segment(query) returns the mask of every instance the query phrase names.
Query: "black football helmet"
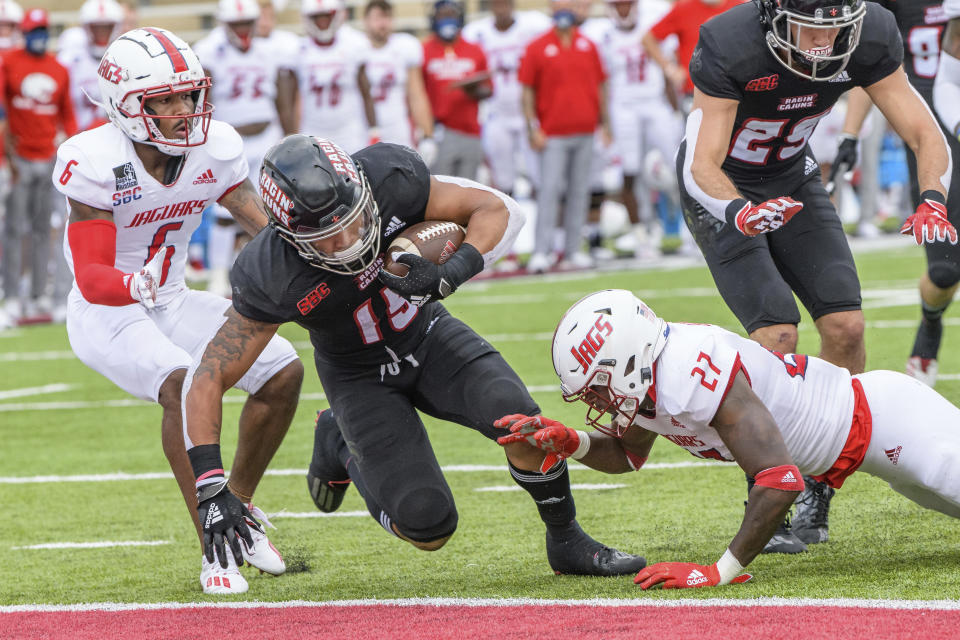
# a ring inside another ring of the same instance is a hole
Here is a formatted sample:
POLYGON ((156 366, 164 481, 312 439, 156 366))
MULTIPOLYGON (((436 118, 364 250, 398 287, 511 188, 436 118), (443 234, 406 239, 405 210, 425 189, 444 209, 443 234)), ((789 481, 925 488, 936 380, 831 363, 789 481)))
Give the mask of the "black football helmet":
POLYGON ((762 23, 767 27, 766 40, 768 47, 777 59, 788 69, 797 75, 814 81, 828 81, 839 75, 847 65, 851 56, 859 42, 866 8, 865 0, 754 0, 760 10, 762 23), (800 34, 806 29, 840 29, 832 47, 819 50, 802 50, 797 44, 800 34))
POLYGON ((379 211, 366 177, 361 167, 343 150, 331 140, 300 134, 288 136, 268 150, 262 164, 259 180, 259 191, 271 218, 271 224, 282 237, 296 248, 298 252, 309 264, 336 273, 350 275, 362 272, 375 261, 380 251, 379 211), (334 236, 359 223, 359 239, 348 248, 328 255, 318 250, 313 243, 334 236))

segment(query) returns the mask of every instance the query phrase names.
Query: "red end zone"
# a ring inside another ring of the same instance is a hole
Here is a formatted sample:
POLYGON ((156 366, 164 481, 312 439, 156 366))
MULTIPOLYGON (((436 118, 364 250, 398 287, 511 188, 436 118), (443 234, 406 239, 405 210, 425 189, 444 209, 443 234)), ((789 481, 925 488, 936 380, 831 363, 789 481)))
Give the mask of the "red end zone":
POLYGON ((772 639, 777 638, 894 638, 955 639, 960 627, 960 609, 906 609, 907 602, 865 606, 781 606, 719 605, 704 601, 687 603, 655 602, 594 605, 588 601, 565 604, 494 605, 448 604, 349 604, 269 603, 226 603, 211 605, 140 605, 113 605, 132 609, 116 611, 94 610, 16 611, 0 613, 0 637, 21 640, 59 638, 100 640, 107 638, 191 639, 196 638, 244 640, 311 638, 388 638, 392 640, 486 638, 534 639, 565 638, 589 639, 686 638, 772 639))

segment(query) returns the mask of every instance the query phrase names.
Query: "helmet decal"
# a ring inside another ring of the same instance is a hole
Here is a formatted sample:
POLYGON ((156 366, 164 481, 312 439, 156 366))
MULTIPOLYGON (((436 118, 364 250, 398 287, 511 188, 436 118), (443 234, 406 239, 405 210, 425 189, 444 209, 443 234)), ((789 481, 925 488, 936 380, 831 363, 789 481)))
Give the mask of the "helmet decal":
POLYGON ((163 48, 166 54, 172 63, 174 73, 179 73, 188 71, 188 67, 185 58, 173 42, 163 33, 157 29, 152 27, 146 27, 142 29, 154 36, 163 48))

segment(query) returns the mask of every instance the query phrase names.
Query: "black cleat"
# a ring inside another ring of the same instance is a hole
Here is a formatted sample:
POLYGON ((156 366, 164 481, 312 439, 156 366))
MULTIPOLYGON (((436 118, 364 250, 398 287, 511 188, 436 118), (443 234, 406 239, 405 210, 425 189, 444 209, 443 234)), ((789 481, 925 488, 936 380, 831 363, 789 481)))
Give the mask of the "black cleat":
POLYGON ((801 553, 807 551, 807 546, 794 532, 792 527, 789 512, 783 521, 778 527, 771 538, 761 552, 765 554, 774 553, 792 554, 801 553))
POLYGON ((573 521, 561 533, 553 534, 548 527, 546 538, 546 543, 548 562, 557 575, 566 575, 615 576, 636 574, 647 565, 644 557, 631 555, 604 545, 593 539, 583 531, 577 522, 573 521))
POLYGON ((332 415, 329 411, 318 412, 316 423, 313 454, 307 475, 308 489, 317 509, 328 514, 335 511, 340 507, 351 481, 346 469, 340 459, 340 454, 346 450, 346 444, 332 415))
POLYGON ((805 489, 796 501, 796 515, 792 523, 794 534, 806 544, 815 544, 829 541, 828 527, 829 502, 835 493, 835 489, 822 482, 819 482, 808 476, 804 476, 805 489))

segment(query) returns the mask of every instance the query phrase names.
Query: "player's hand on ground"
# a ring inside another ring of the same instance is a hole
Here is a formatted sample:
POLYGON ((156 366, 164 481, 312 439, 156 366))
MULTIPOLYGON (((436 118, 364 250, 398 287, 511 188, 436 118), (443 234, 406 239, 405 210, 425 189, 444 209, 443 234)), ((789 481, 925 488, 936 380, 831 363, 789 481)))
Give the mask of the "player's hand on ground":
POLYGON ((162 268, 170 247, 165 246, 160 248, 138 273, 131 274, 129 284, 129 290, 131 297, 141 303, 145 308, 150 309, 155 307, 158 289, 162 278, 162 268))
POLYGON ((528 416, 521 414, 513 414, 504 417, 494 422, 494 426, 500 428, 509 428, 511 433, 497 439, 498 444, 504 445, 516 442, 525 442, 547 453, 541 465, 541 472, 545 473, 561 460, 570 457, 580 446, 580 435, 577 431, 566 426, 559 422, 540 415, 534 416, 528 416))
POLYGON ((953 245, 958 243, 958 234, 956 229, 947 218, 947 210, 945 204, 926 198, 918 207, 915 213, 906 219, 899 233, 907 235, 912 233, 917 244, 930 243, 937 241, 948 241, 953 245))
POLYGON ((202 532, 204 554, 208 562, 214 562, 214 551, 221 567, 227 568, 228 564, 226 545, 228 545, 238 566, 244 565, 240 541, 241 537, 249 547, 254 545, 247 522, 252 523, 261 532, 259 525, 243 502, 227 489, 226 481, 204 487, 198 491, 198 512, 202 532))
MULTIPOLYGON (((646 567, 639 572, 633 582, 645 590, 659 585, 666 589, 694 588, 716 586, 720 584, 721 579, 716 564, 707 566, 693 563, 667 562, 661 562, 646 567)), ((746 582, 752 579, 752 575, 744 572, 731 580, 731 584, 737 584, 746 582)))
POLYGON ((778 197, 756 205, 748 201, 735 214, 735 225, 743 234, 751 237, 778 229, 789 222, 791 218, 802 210, 803 204, 788 197, 778 197))

